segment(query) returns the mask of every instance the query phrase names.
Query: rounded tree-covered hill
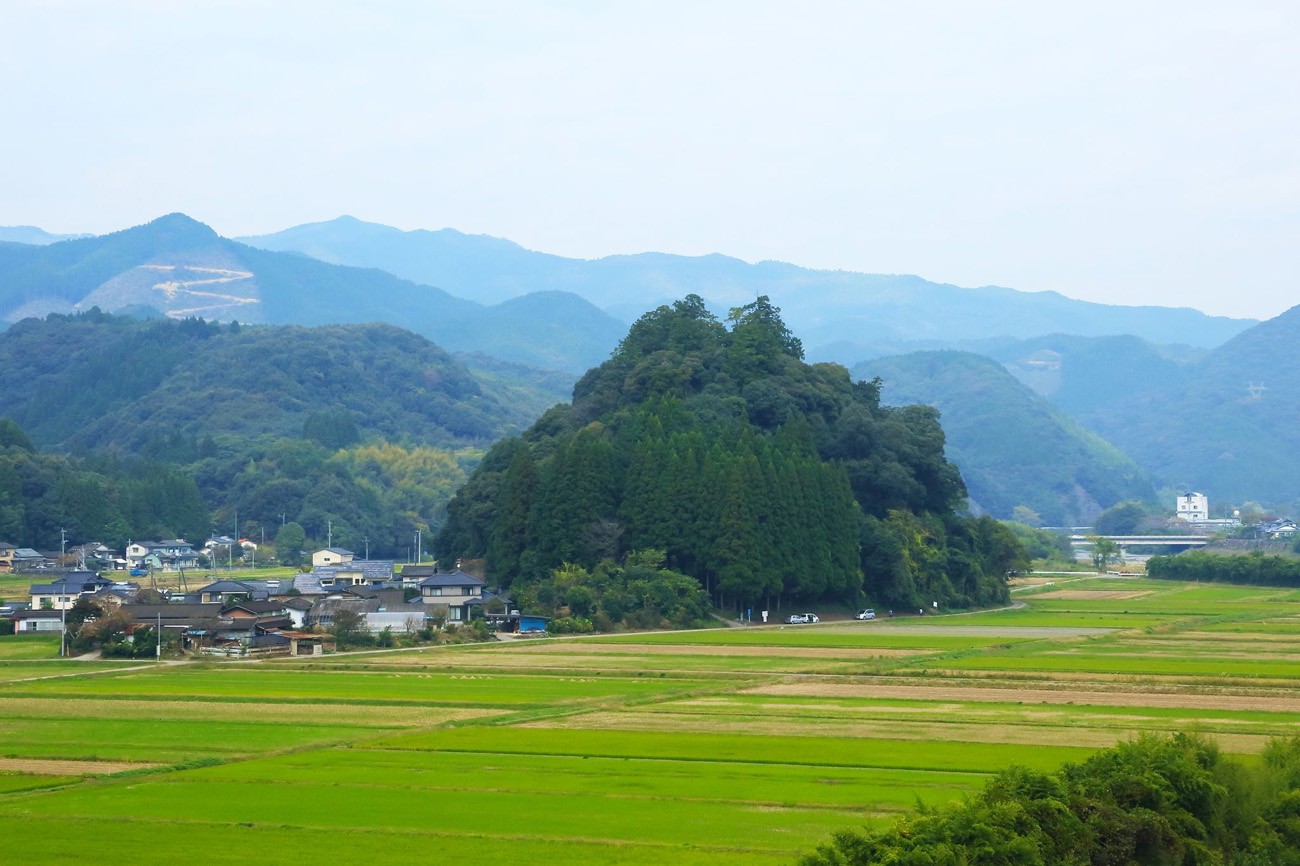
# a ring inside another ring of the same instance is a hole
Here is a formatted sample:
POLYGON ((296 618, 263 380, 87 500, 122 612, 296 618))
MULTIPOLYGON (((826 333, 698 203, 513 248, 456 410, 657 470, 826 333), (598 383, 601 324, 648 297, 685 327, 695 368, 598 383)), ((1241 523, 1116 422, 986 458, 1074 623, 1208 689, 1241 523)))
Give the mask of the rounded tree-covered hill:
POLYGON ((851 602, 864 597, 888 604, 986 604, 1006 598, 1005 575, 1024 555, 1000 523, 957 515, 966 493, 956 468, 944 458, 944 436, 935 410, 923 406, 883 407, 879 382, 854 382, 842 366, 804 363, 802 348, 765 297, 733 311, 725 324, 712 315, 699 297, 691 296, 642 316, 609 360, 588 372, 575 387, 573 403, 553 408, 520 437, 498 442, 451 504, 437 547, 440 557, 485 557, 490 581, 506 586, 542 580, 565 563, 589 566, 639 550, 664 550, 670 567, 696 577, 720 605, 825 599, 851 602))

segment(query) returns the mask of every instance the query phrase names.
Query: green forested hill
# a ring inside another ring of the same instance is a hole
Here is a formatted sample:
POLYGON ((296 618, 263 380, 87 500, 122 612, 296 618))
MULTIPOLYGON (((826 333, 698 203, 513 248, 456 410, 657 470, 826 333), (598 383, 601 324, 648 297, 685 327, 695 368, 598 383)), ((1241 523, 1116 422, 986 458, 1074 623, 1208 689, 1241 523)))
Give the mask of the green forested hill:
POLYGON ((1089 522, 1102 510, 1124 499, 1150 499, 1155 495, 1151 482, 1132 460, 1100 438, 1081 427, 1013 377, 1004 367, 989 358, 965 352, 919 352, 869 362, 853 369, 856 376, 883 378, 882 400, 893 405, 924 403, 938 408, 947 440, 949 458, 960 468, 973 502, 994 516, 1009 520, 1016 505, 1029 506, 1048 525, 1076 525, 1089 522))
POLYGON ((336 541, 382 555, 404 551, 414 530, 437 528, 446 502, 486 445, 523 428, 567 392, 565 379, 483 358, 458 360, 416 334, 383 324, 315 328, 219 325, 193 320, 134 320, 96 312, 23 320, 0 337, 0 392, 5 395, 4 413, 39 447, 86 454, 74 460, 25 449, 11 451, 8 474, 0 466, 0 527, 6 540, 26 546, 58 547, 58 528, 68 528, 73 544, 96 539, 120 546, 127 537, 205 532, 214 524, 229 532, 238 513, 241 533, 274 533, 283 523, 300 522, 311 538, 323 539, 330 523, 336 541), (175 475, 193 488, 143 509, 121 499, 133 481, 175 475))
POLYGON ((42 447, 167 455, 178 441, 193 442, 220 434, 298 436, 307 417, 324 412, 349 415, 363 437, 441 446, 486 445, 508 433, 521 430, 561 394, 537 388, 529 399, 503 399, 445 351, 416 334, 388 325, 345 325, 316 328, 218 325, 195 320, 135 320, 96 313, 20 321, 0 339, 0 391, 7 397, 7 413, 42 447))
POLYGON ((495 446, 451 505, 436 547, 441 557, 485 557, 490 580, 508 585, 538 582, 566 563, 587 568, 636 550, 663 549, 671 567, 697 578, 721 605, 771 604, 775 600, 858 599, 860 595, 909 607, 920 599, 963 605, 1006 599, 1005 573, 1021 555, 1018 543, 993 519, 961 519, 953 512, 966 495, 958 473, 943 456, 943 435, 933 411, 926 407, 882 408, 875 384, 854 381, 836 364, 805 365, 801 348, 765 297, 732 313, 729 328, 712 316, 698 296, 647 313, 636 323, 609 361, 588 372, 575 387, 573 404, 554 408, 522 435, 495 446))

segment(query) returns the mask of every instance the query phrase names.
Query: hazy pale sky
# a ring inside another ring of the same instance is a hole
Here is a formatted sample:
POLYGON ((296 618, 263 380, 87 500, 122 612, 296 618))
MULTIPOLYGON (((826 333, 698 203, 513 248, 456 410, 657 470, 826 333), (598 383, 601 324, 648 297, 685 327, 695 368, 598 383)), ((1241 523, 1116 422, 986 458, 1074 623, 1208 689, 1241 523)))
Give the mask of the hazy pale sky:
POLYGON ((344 214, 406 228, 450 228, 511 238, 532 249, 579 257, 651 250, 785 260, 808 266, 918 275, 968 286, 995 284, 1113 303, 1193 306, 1217 314, 1270 317, 1300 301, 1300 3, 707 2, 602 3, 82 2, 0 0, 0 70, 4 83, 0 152, 0 225, 35 224, 48 230, 106 232, 181 210, 228 235, 266 232, 344 214))

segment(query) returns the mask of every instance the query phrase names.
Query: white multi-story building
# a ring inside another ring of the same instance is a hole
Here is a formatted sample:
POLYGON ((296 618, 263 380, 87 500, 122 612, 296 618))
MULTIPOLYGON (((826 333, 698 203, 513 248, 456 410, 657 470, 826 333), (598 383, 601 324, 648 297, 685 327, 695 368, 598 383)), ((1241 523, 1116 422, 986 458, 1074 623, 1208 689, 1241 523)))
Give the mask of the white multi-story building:
POLYGON ((1208 498, 1203 494, 1196 491, 1178 496, 1176 500, 1176 517, 1181 520, 1195 523, 1208 521, 1209 517, 1208 498))

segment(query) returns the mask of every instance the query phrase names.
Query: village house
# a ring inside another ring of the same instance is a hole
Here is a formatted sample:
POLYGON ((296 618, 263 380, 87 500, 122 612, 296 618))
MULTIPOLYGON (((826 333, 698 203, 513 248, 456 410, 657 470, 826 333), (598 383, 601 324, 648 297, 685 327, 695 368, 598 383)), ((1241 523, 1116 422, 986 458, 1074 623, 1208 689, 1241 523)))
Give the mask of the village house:
POLYGON ((47 633, 61 633, 63 629, 63 611, 47 609, 42 610, 38 609, 34 610, 25 610, 15 611, 10 617, 14 625, 15 633, 25 634, 38 632, 47 633))
POLYGON ((0 542, 0 573, 8 573, 13 571, 13 561, 17 548, 13 545, 6 542, 0 542))
POLYGON ((94 594, 101 591, 116 588, 139 590, 137 584, 117 584, 113 581, 88 571, 75 571, 64 574, 45 584, 33 584, 29 588, 32 609, 63 610, 70 609, 81 596, 94 594))
POLYGON ((312 562, 313 568, 334 565, 345 565, 351 563, 355 556, 354 552, 341 548, 331 547, 316 551, 312 555, 312 562))
POLYGON ((12 555, 11 566, 13 572, 24 572, 48 568, 54 563, 50 558, 32 548, 17 548, 12 555))
POLYGON ((421 602, 427 605, 442 605, 446 607, 446 622, 451 623, 468 622, 471 618, 472 608, 483 603, 485 581, 458 570, 451 573, 437 573, 420 581, 421 602))
POLYGON ((180 538, 155 542, 134 542, 127 547, 126 558, 129 567, 137 569, 144 568, 165 571, 174 571, 198 568, 198 554, 189 543, 180 538))

